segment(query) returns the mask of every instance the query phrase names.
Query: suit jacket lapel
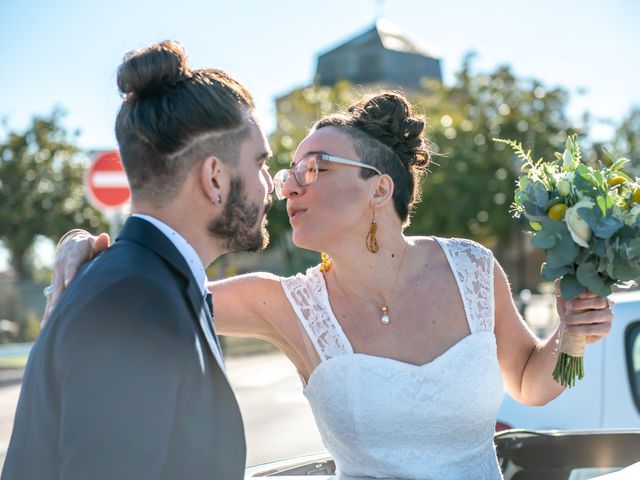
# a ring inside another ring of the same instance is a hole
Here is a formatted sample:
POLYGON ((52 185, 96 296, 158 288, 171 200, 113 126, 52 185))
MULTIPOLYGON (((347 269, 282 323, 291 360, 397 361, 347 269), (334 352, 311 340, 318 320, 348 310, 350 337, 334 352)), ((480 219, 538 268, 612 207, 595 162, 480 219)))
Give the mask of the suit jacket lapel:
POLYGON ((213 329, 209 309, 206 305, 200 286, 198 286, 184 258, 169 239, 153 225, 144 219, 129 216, 116 240, 116 241, 125 240, 137 243, 153 251, 167 262, 180 276, 183 280, 183 292, 196 317, 199 326, 208 343, 211 352, 225 375, 226 373, 221 350, 213 329))

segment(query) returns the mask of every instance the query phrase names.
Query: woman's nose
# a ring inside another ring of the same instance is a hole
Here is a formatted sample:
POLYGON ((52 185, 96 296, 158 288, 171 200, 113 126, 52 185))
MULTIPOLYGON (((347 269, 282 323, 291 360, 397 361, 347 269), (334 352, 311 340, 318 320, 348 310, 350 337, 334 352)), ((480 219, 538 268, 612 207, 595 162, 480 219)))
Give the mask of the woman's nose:
POLYGON ((300 186, 292 171, 290 171, 282 187, 282 194, 287 198, 294 196, 296 196, 300 194, 303 187, 300 186))

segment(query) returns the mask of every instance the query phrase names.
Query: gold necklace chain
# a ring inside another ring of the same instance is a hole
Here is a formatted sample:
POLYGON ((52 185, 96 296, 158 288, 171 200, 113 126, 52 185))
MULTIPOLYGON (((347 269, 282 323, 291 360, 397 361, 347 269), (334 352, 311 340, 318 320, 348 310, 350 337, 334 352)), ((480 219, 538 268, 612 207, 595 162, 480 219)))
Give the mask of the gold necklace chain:
MULTIPOLYGON (((380 309, 382 313, 380 319, 381 323, 385 324, 385 325, 389 324, 391 320, 389 314, 389 303, 388 301, 381 305, 377 302, 371 300, 355 292, 348 287, 346 288, 349 292, 370 304, 376 305, 380 309)), ((401 261, 399 265, 394 282, 394 283, 389 295, 388 299, 392 301, 399 278, 399 276, 407 251, 409 246, 406 242, 401 261)), ((343 289, 344 287, 347 285, 343 285, 343 289)), ((335 277, 335 270, 334 275, 335 277)))

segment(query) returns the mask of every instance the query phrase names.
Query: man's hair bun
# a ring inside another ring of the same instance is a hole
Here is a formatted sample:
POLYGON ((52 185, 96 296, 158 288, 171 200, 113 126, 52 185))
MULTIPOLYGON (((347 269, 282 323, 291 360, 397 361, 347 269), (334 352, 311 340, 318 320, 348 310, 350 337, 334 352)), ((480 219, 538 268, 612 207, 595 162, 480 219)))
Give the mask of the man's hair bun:
POLYGON ((138 96, 143 96, 170 87, 180 80, 188 76, 190 72, 187 63, 187 58, 182 45, 177 42, 169 40, 147 47, 137 49, 127 54, 118 70, 117 83, 121 92, 126 95, 134 94, 138 96))

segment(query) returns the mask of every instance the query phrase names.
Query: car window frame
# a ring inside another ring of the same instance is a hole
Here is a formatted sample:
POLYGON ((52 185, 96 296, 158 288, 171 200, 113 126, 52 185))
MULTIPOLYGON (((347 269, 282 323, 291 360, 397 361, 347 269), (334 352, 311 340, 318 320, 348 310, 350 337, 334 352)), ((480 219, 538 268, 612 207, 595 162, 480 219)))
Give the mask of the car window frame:
POLYGON ((625 329, 624 335, 625 355, 628 378, 632 396, 637 411, 640 413, 640 378, 634 370, 633 367, 633 347, 635 342, 640 342, 640 320, 636 320, 629 323, 625 329))

